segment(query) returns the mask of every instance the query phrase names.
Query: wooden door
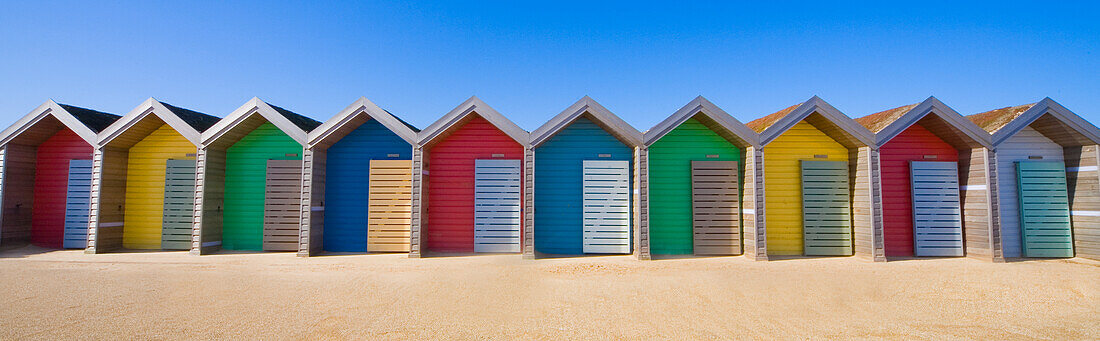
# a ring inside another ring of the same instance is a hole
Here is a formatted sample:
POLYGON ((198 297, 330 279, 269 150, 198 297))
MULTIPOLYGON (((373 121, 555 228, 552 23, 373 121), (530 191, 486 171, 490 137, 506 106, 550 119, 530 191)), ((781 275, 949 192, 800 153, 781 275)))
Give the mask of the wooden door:
POLYGON ((1063 161, 1021 161, 1016 163, 1023 253, 1025 257, 1074 257, 1074 252, 1067 190, 1066 173, 1063 161))
POLYGON ((183 159, 179 160, 169 159, 166 163, 161 247, 167 250, 190 250, 192 242, 192 229, 194 209, 195 181, 195 160, 183 159))
POLYGON ((70 160, 69 165, 65 207, 63 248, 86 248, 88 235, 87 230, 89 224, 90 204, 90 193, 92 177, 92 160, 70 160))
POLYGON ((916 256, 964 256, 963 236, 957 163, 949 162, 911 161, 910 166, 914 230, 914 252, 916 256))
POLYGON ((474 232, 474 252, 520 252, 521 224, 521 197, 522 185, 520 177, 521 169, 521 160, 476 159, 475 164, 474 232))
POLYGON ((630 244, 630 184, 629 179, 630 163, 626 161, 600 160, 583 160, 582 202, 583 238, 582 253, 631 253, 630 244))
POLYGON ((832 256, 852 254, 851 208, 848 163, 843 161, 818 161, 802 160, 801 167, 804 251, 804 255, 821 255, 832 256))
POLYGON ((265 197, 263 233, 263 250, 270 251, 298 251, 299 232, 301 220, 302 160, 268 160, 266 174, 265 197))
POLYGON ((736 255, 742 253, 739 212, 739 184, 738 177, 739 165, 737 161, 691 161, 693 240, 694 255, 736 255))
POLYGON ((409 252, 410 244, 412 189, 411 185, 412 173, 412 160, 370 160, 369 182, 367 250, 371 252, 409 252))

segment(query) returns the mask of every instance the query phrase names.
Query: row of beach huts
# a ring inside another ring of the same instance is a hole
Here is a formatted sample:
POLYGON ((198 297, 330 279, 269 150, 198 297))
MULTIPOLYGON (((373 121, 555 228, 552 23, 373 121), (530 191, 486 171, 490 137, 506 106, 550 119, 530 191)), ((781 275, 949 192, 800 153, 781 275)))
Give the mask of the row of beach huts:
POLYGON ((330 253, 408 253, 411 257, 474 253, 515 253, 530 257, 595 254, 632 254, 641 259, 680 255, 741 255, 757 260, 804 256, 859 256, 876 261, 917 257, 971 257, 991 261, 1020 258, 1077 257, 1100 259, 1100 129, 1050 99, 964 117, 935 98, 853 119, 817 97, 744 124, 700 96, 643 134, 589 97, 582 98, 533 132, 527 132, 474 96, 421 131, 362 97, 327 122, 320 122, 254 98, 223 119, 149 99, 123 116, 47 101, 1 133, 0 144, 0 247, 31 243, 48 248, 73 248, 95 253, 135 250, 186 250, 199 255, 225 250, 290 251, 306 256, 330 253))

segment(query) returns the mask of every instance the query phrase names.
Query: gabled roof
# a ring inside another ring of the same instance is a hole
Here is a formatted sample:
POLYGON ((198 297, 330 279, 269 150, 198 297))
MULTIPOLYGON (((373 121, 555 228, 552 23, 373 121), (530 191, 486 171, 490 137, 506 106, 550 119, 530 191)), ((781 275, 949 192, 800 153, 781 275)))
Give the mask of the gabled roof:
POLYGON ((964 146, 975 147, 979 146, 987 148, 991 146, 989 134, 951 108, 934 97, 930 97, 920 103, 895 108, 855 119, 855 121, 863 125, 875 134, 876 146, 883 145, 913 125, 924 120, 928 128, 938 135, 944 140, 958 148, 964 146))
POLYGON ((1004 108, 968 116, 970 120, 976 122, 992 134, 992 145, 996 146, 1026 127, 1031 126, 1056 142, 1064 146, 1100 143, 1100 131, 1097 127, 1048 97, 1036 103, 1028 105, 1004 108))
POLYGON ((619 117, 611 112, 588 96, 585 96, 576 102, 531 133, 531 144, 532 148, 536 147, 547 141, 556 134, 582 116, 586 116, 599 126, 613 135, 624 144, 630 147, 636 147, 641 145, 643 141, 642 134, 619 117))
POLYGON ((651 145, 689 119, 698 116, 709 128, 739 147, 754 147, 759 145, 759 135, 754 131, 703 97, 699 96, 690 102, 664 120, 648 130, 644 134, 645 145, 651 145))
POLYGON ((297 142, 305 147, 308 143, 308 131, 322 124, 320 122, 271 105, 255 97, 243 105, 202 133, 203 144, 211 144, 237 126, 247 121, 255 115, 271 123, 297 142), (308 129, 304 127, 314 127, 308 129))
POLYGON ((526 147, 530 145, 530 134, 492 108, 475 96, 472 96, 457 107, 419 133, 418 138, 420 146, 426 146, 441 136, 445 136, 447 131, 461 123, 465 123, 465 118, 474 113, 485 119, 518 143, 526 147))
POLYGON ((364 97, 360 98, 344 109, 338 114, 311 131, 307 136, 311 147, 325 141, 331 136, 342 136, 353 130, 369 119, 373 119, 377 121, 411 145, 417 145, 418 130, 411 125, 401 120, 364 97))
POLYGON ((138 133, 142 138, 160 126, 159 122, 155 124, 142 124, 146 117, 153 116, 169 126, 197 147, 202 144, 201 133, 219 120, 217 117, 170 105, 159 101, 153 98, 149 98, 112 124, 99 134, 98 145, 106 145, 120 136, 131 132, 138 133), (133 129, 142 130, 139 132, 133 129))
POLYGON ((813 96, 808 100, 793 108, 788 108, 748 123, 750 128, 761 132, 759 140, 760 146, 765 146, 798 123, 804 120, 828 134, 842 144, 849 148, 860 146, 874 146, 874 134, 817 96, 813 96))
POLYGON ((58 122, 74 132, 90 145, 96 145, 98 133, 122 116, 116 115, 79 107, 57 103, 52 100, 48 100, 17 121, 11 126, 0 132, 0 145, 6 145, 23 133, 33 128, 38 123, 45 119, 52 121, 51 125, 56 125, 58 122))

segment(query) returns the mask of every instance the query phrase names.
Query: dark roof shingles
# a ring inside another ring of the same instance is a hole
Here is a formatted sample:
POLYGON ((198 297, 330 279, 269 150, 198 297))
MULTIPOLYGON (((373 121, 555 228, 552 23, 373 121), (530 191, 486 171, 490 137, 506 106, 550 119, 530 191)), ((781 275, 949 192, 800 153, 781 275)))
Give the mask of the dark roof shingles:
POLYGON ((111 124, 118 120, 121 116, 85 108, 58 103, 61 107, 74 117, 96 133, 99 133, 111 124))
POLYGON ((323 123, 313 119, 290 111, 277 106, 268 104, 279 113, 301 129, 308 133, 323 123))
POLYGON ((174 106, 167 103, 160 102, 166 107, 173 112, 173 113, 199 132, 203 132, 218 122, 221 118, 187 109, 174 106))

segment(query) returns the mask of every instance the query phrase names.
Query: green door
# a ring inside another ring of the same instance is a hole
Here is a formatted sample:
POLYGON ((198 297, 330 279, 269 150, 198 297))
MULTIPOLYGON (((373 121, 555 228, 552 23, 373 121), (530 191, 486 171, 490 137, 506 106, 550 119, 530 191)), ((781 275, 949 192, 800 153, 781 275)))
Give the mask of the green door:
POLYGON ((852 255, 852 238, 848 164, 843 161, 817 161, 803 160, 801 166, 803 217, 804 255, 840 256, 839 255, 852 255))
POLYGON ((166 163, 162 236, 162 249, 169 250, 190 250, 192 242, 192 230, 195 187, 195 160, 167 160, 166 163))
POLYGON ((1063 163, 1059 161, 1020 161, 1016 163, 1017 168, 1018 194, 1020 207, 1021 227, 1024 256, 1029 257, 1074 257, 1067 190, 1066 171, 1063 163))

